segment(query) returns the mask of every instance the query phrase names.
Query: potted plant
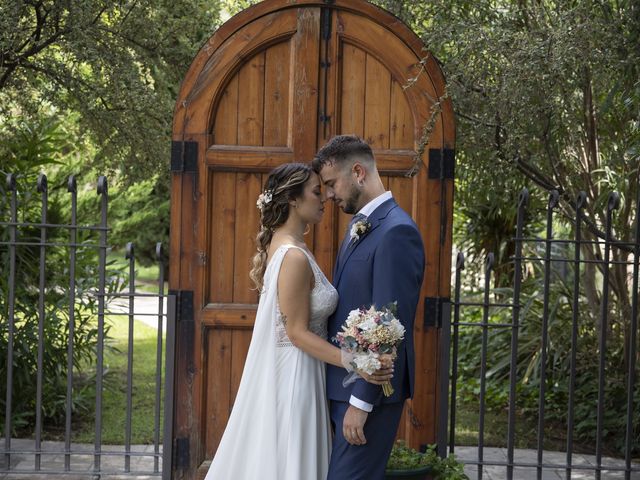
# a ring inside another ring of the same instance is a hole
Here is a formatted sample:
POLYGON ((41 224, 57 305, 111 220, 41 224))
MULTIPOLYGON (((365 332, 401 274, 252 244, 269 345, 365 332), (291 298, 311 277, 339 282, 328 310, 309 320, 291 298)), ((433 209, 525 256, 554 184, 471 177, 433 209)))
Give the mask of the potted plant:
POLYGON ((459 462, 452 453, 444 459, 438 456, 435 449, 435 445, 429 445, 425 453, 419 452, 414 449, 407 446, 403 440, 398 440, 394 446, 388 461, 385 473, 385 480, 469 480, 464 471, 464 465, 459 462))

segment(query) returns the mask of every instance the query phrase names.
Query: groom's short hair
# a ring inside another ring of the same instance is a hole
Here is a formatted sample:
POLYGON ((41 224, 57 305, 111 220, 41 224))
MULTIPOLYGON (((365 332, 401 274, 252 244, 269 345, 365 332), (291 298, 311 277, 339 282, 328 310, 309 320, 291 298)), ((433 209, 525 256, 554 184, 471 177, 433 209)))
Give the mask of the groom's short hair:
POLYGON ((355 157, 370 163, 371 165, 375 165, 375 161, 371 147, 363 140, 357 136, 353 135, 339 135, 334 137, 325 145, 319 150, 312 161, 312 167, 317 174, 325 165, 334 163, 338 165, 345 165, 355 157))

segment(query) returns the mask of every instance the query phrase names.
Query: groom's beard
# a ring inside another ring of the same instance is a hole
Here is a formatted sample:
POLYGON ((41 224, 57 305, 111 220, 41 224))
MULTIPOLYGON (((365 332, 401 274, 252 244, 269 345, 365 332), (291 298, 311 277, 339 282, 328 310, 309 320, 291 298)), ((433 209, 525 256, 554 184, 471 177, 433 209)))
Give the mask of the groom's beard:
POLYGON ((351 190, 348 197, 345 199, 344 204, 343 211, 347 214, 353 214, 357 213, 359 209, 358 206, 360 204, 360 200, 362 193, 360 189, 358 189, 356 185, 352 185, 351 190))

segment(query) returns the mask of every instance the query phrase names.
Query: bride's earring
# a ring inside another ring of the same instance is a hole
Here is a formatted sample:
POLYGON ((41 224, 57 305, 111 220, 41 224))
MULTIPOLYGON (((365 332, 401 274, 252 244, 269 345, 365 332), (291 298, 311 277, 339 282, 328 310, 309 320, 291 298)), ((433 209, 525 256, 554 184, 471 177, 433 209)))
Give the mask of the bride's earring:
POLYGON ((307 224, 307 226, 303 234, 304 235, 306 235, 310 232, 311 228, 309 224, 307 224))

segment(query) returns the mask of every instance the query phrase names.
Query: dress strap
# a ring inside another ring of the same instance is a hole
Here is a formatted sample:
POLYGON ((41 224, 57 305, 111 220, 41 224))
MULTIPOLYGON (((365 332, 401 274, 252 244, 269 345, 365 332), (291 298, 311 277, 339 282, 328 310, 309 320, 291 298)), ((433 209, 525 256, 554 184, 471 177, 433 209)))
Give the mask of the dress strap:
POLYGON ((318 281, 318 274, 319 268, 315 262, 311 254, 305 249, 292 244, 283 244, 278 247, 273 253, 272 257, 269 261, 266 268, 264 277, 266 278, 274 267, 279 272, 281 264, 284 258, 284 256, 290 248, 294 248, 302 251, 306 255, 312 270, 314 274, 314 278, 318 281))
POLYGON ((287 251, 293 248, 297 249, 303 252, 306 256, 313 273, 316 283, 320 281, 321 277, 321 273, 320 269, 311 253, 304 248, 291 244, 283 244, 282 246, 281 244, 273 255, 272 261, 276 259, 281 263, 287 251))

